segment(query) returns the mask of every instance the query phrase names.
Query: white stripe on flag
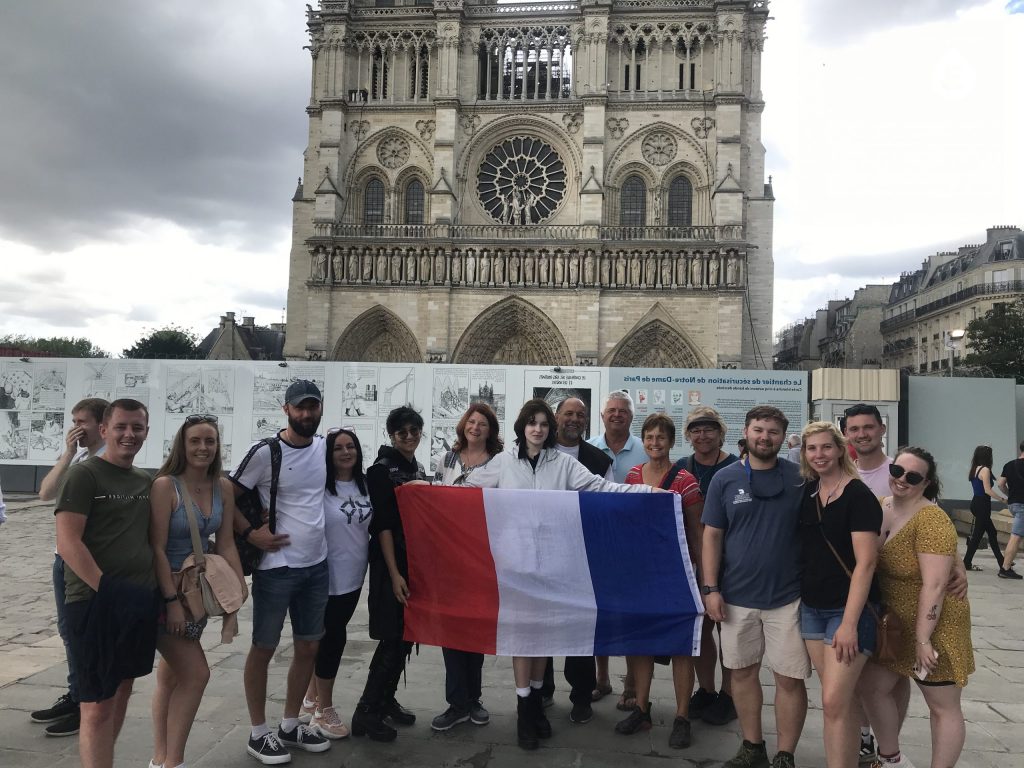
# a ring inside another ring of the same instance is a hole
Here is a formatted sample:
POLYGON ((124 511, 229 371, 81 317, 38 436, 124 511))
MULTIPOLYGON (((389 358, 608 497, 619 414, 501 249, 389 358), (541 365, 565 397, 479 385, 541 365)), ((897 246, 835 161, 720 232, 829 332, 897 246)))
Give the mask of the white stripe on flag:
MULTIPOLYGON (((694 604, 700 612, 693 625, 693 634, 690 639, 692 656, 696 657, 700 655, 703 619, 703 601, 698 588, 698 582, 689 553, 687 543, 687 535, 684 523, 684 513, 681 504, 681 496, 675 494, 674 503, 676 513, 675 518, 683 563, 694 604)), ((696 542, 696 548, 700 549, 700 542, 696 542)))
POLYGON ((580 517, 578 493, 562 491, 484 491, 484 503, 491 550, 495 565, 500 600, 496 647, 496 655, 592 655, 597 612, 580 517))

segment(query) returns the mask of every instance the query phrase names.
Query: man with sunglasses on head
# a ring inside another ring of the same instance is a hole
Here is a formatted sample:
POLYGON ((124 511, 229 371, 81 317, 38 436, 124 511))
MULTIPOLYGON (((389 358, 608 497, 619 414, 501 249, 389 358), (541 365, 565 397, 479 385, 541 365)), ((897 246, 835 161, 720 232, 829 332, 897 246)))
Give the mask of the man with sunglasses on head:
POLYGON ((748 454, 746 459, 719 470, 710 482, 703 512, 703 589, 707 617, 721 623, 722 662, 730 669, 733 694, 744 741, 735 756, 723 765, 727 768, 794 768, 794 754, 804 723, 807 707, 806 681, 812 669, 799 628, 800 556, 798 529, 803 483, 798 465, 778 458, 788 427, 788 418, 773 406, 757 406, 746 414, 744 433, 748 454), (761 724, 762 690, 758 676, 763 656, 773 672, 776 686, 775 703, 778 752, 769 763, 761 724))
MULTIPOLYGON (((281 458, 275 508, 276 530, 272 533, 266 524, 254 529, 240 510, 236 509, 234 525, 236 533, 264 552, 252 580, 253 616, 253 636, 244 671, 244 687, 252 728, 246 751, 261 763, 274 765, 291 762, 290 748, 319 753, 330 749, 330 741, 300 721, 302 699, 311 676, 319 642, 324 633, 324 615, 329 592, 329 578, 323 499, 326 483, 326 440, 317 434, 322 414, 322 395, 315 382, 296 379, 286 390, 283 408, 288 426, 279 432, 281 458), (289 670, 283 717, 276 732, 266 725, 267 676, 269 664, 278 646, 286 615, 291 619, 294 655, 289 670)), ((243 491, 257 489, 264 509, 269 507, 272 472, 271 446, 262 440, 251 447, 229 478, 243 491)))

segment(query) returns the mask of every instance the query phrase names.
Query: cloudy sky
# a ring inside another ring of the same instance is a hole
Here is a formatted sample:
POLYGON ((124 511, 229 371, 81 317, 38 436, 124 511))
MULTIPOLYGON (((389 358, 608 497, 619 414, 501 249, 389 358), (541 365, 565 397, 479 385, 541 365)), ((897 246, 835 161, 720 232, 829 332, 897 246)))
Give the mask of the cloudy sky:
MULTIPOLYGON (((280 321, 285 304, 292 196, 305 147, 309 73, 303 1, 152 3, 6 0, 0 8, 0 333, 85 336, 116 355, 150 329, 174 322, 204 335, 226 310, 255 315, 259 324, 280 321)), ((775 190, 776 329, 867 283, 887 282, 936 251, 982 240, 986 226, 1024 223, 1024 155, 1020 138, 1024 117, 1024 71, 1018 56, 1024 42, 1024 0, 774 0, 763 61, 764 141, 775 190)))

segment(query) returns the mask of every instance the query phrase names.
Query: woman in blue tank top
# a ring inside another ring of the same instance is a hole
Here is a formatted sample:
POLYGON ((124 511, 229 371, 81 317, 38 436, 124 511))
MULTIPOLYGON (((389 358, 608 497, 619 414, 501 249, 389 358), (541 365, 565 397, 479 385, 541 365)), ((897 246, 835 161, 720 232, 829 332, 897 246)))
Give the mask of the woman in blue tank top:
POLYGON ((178 598, 178 584, 174 576, 193 549, 183 490, 188 489, 204 552, 210 550, 210 537, 215 536, 214 552, 226 558, 243 584, 244 579, 233 536, 234 498, 230 482, 223 476, 217 416, 190 415, 175 436, 170 454, 157 474, 150 493, 151 509, 150 536, 157 579, 166 604, 164 625, 158 639, 158 648, 161 655, 152 705, 154 747, 151 768, 162 766, 174 768, 183 764, 185 744, 209 677, 209 667, 199 640, 207 619, 196 622, 190 620, 178 598))
POLYGON ((972 535, 969 540, 963 562, 967 571, 982 571, 980 567, 973 565, 973 557, 977 550, 982 536, 987 534, 989 545, 996 559, 997 566, 1001 567, 1003 560, 997 538, 997 532, 992 521, 992 499, 1004 500, 993 487, 991 469, 993 462, 993 452, 991 446, 980 445, 974 450, 969 477, 974 494, 969 508, 975 519, 972 535))

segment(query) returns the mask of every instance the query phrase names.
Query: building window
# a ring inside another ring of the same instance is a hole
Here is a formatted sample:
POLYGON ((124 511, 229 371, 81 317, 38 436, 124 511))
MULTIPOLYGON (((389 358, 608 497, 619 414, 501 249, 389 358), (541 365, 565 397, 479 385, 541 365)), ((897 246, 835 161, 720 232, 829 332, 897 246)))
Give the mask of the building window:
POLYGON ((621 196, 620 215, 620 225, 625 226, 644 226, 646 222, 646 185, 641 177, 635 175, 629 177, 623 185, 621 196))
POLYGON ((370 180, 367 184, 364 193, 364 200, 363 223, 369 225, 376 225, 384 223, 384 186, 381 180, 375 178, 370 180))
POLYGON ((678 176, 672 181, 669 189, 668 206, 668 225, 674 227, 688 227, 692 225, 692 209, 693 189, 689 179, 683 176, 678 176))
POLYGON ((409 59, 409 94, 412 99, 426 99, 428 94, 429 74, 429 49, 425 46, 418 46, 412 52, 409 59))
POLYGON ((388 54, 380 47, 374 49, 372 63, 372 72, 371 99, 384 99, 388 97, 389 93, 389 67, 388 54))
POLYGON ((410 224, 420 225, 424 223, 424 187, 420 181, 415 179, 410 182, 406 188, 405 199, 405 223, 410 224))

